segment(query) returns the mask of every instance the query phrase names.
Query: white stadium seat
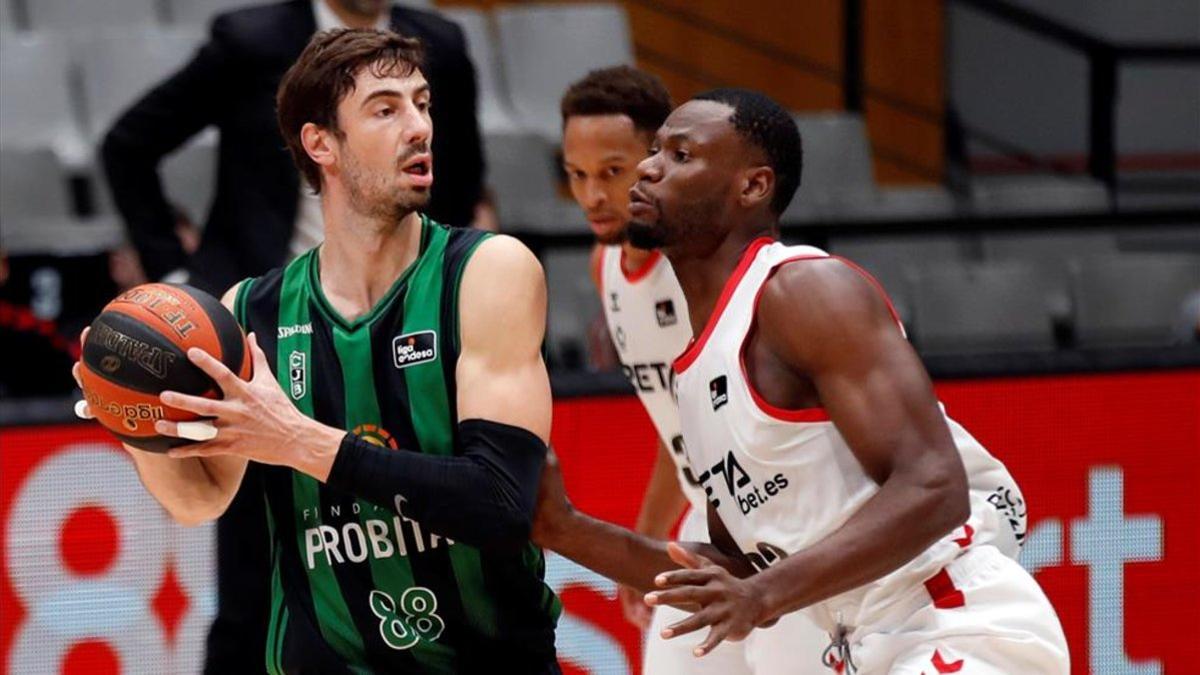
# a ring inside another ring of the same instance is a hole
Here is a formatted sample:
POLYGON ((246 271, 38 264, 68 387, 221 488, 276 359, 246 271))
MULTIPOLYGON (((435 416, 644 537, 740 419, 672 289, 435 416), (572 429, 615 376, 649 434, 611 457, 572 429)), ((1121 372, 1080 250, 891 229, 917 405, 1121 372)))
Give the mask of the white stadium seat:
POLYGON ((580 4, 529 4, 498 7, 495 12, 499 33, 503 70, 519 125, 557 140, 561 126, 559 103, 564 90, 591 70, 618 64, 633 64, 634 58, 628 20, 623 9, 617 4, 580 4))

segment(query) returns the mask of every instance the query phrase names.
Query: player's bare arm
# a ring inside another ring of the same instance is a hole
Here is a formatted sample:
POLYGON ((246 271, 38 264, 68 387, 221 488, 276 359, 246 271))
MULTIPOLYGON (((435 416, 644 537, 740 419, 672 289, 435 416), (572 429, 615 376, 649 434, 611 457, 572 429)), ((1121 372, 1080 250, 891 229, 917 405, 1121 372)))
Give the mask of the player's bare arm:
POLYGON ((535 256, 522 244, 512 237, 496 236, 482 243, 464 271, 460 292, 460 328, 462 351, 457 367, 459 420, 483 419, 527 429, 548 444, 552 412, 549 378, 541 353, 546 321, 547 294, 543 271, 535 256))
POLYGON ((753 573, 753 568, 738 551, 729 556, 711 544, 692 542, 671 543, 639 534, 620 526, 590 516, 575 509, 567 496, 557 458, 551 452, 542 475, 532 539, 538 544, 613 580, 644 592, 655 587, 655 579, 659 574, 679 567, 668 552, 670 548, 693 552, 737 577, 744 577, 753 573))
POLYGON ((903 565, 967 519, 969 508, 965 472, 921 362, 898 329, 879 293, 859 274, 837 260, 824 260, 785 264, 765 286, 756 315, 758 329, 747 347, 747 369, 759 392, 771 403, 788 409, 822 405, 864 469, 882 488, 840 528, 817 544, 744 581, 692 557, 675 555, 688 569, 665 574, 658 581, 666 590, 652 593, 647 600, 654 603, 698 603, 703 609, 668 630, 674 636, 713 626, 698 652, 705 653, 724 639, 742 639, 750 630, 782 615, 878 579, 903 565))
MULTIPOLYGON (((133 461, 144 486, 176 521, 184 525, 195 525, 216 519, 226 510, 240 486, 246 467, 246 459, 234 456, 219 456, 199 458, 174 459, 166 455, 143 451, 126 444, 122 445, 133 461)), ((239 283, 228 290, 220 300, 231 311, 239 283)), ((79 363, 73 369, 78 382, 79 363)), ((80 342, 86 341, 86 328, 80 342)))

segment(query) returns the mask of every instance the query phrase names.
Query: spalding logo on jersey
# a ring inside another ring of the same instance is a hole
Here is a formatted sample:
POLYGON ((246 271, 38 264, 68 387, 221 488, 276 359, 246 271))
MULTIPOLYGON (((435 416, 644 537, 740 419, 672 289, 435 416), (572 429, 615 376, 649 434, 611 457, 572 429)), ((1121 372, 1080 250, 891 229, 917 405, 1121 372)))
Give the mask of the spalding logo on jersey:
POLYGON ((713 410, 716 411, 728 402, 727 385, 727 378, 724 374, 710 381, 710 394, 713 410))
POLYGON ((665 299, 657 302, 655 306, 656 319, 659 326, 663 328, 677 324, 677 317, 672 299, 665 299))
POLYGON ((411 366, 436 360, 436 331, 428 330, 398 336, 393 339, 392 348, 395 368, 401 369, 411 366))

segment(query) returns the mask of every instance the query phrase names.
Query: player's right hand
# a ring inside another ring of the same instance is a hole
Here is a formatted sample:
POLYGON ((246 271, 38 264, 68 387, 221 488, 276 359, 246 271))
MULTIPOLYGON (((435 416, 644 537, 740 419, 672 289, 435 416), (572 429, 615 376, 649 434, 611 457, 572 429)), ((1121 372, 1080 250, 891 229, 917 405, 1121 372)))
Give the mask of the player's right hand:
POLYGON ((648 629, 654 611, 644 602, 644 594, 635 589, 621 584, 618 588, 618 597, 625 619, 630 623, 643 631, 648 629))

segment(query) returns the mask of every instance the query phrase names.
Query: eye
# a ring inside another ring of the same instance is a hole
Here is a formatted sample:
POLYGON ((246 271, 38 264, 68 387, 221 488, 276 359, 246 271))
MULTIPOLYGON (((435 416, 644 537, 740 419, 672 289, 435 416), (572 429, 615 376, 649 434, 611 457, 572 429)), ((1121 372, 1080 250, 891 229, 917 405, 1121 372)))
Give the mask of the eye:
POLYGON ((421 112, 427 112, 431 110, 432 105, 430 101, 421 101, 416 104, 417 109, 421 112))
POLYGON ((610 178, 614 178, 620 175, 624 172, 624 168, 613 166, 615 167, 610 167, 605 171, 605 175, 610 178))
POLYGON ((386 106, 378 109, 375 113, 377 117, 385 118, 390 117, 394 114, 394 110, 391 106, 386 106))
POLYGON ((682 163, 686 162, 690 156, 686 151, 682 150, 677 150, 673 152, 673 157, 675 161, 682 163))
POLYGON ((659 153, 660 149, 656 144, 649 149, 648 156, 653 156, 659 153))

